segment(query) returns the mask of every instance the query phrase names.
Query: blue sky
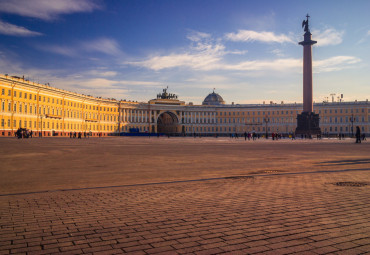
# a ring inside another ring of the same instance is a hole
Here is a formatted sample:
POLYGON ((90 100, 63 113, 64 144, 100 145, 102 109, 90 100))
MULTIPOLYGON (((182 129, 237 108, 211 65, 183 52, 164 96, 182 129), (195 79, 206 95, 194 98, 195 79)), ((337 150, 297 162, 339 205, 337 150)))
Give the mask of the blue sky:
POLYGON ((314 77, 314 101, 321 102, 332 93, 343 94, 346 101, 370 99, 370 1, 365 0, 349 1, 245 1, 223 0, 183 1, 139 0, 0 0, 0 73, 25 77, 31 80, 64 89, 94 96, 141 101, 148 101, 168 85, 170 93, 177 93, 181 101, 200 103, 214 87, 227 103, 298 102, 302 102, 302 47, 297 43, 303 40, 302 21, 308 12, 310 16, 310 27, 313 39, 319 42, 313 47, 314 77))

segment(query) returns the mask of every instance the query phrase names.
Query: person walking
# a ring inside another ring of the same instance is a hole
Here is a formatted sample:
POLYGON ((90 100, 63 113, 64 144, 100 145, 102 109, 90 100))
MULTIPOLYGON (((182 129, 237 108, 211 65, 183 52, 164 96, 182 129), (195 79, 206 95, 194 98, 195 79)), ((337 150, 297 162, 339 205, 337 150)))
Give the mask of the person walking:
POLYGON ((361 143, 361 132, 359 126, 356 126, 356 135, 355 133, 356 139, 356 143, 361 143))

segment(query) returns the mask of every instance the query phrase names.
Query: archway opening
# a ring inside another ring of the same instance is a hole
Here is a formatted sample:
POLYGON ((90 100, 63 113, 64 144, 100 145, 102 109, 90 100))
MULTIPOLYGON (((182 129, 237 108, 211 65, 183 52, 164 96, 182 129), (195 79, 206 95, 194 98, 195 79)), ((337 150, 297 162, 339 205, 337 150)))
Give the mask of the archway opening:
POLYGON ((177 117, 174 113, 170 112, 165 112, 161 114, 160 114, 157 120, 157 131, 158 133, 169 134, 174 134, 178 133, 178 126, 179 122, 177 117))

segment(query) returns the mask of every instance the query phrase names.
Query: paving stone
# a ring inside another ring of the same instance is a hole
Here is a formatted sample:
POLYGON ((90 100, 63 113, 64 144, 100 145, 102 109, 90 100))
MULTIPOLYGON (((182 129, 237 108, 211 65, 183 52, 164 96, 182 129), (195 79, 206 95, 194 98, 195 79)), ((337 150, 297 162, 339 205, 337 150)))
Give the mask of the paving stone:
MULTIPOLYGON (((268 175, 255 175, 253 180, 244 178, 223 178, 206 180, 111 187, 68 190, 12 195, 0 195, 0 254, 22 253, 33 254, 117 254, 121 253, 140 254, 283 254, 291 253, 304 254, 364 254, 370 250, 370 185, 362 187, 343 187, 332 184, 338 182, 370 182, 369 165, 346 165, 345 170, 334 163, 323 163, 331 160, 322 160, 314 164, 328 172, 306 173, 297 171, 290 174, 268 175)), ((361 158, 349 154, 348 149, 343 147, 344 152, 336 151, 339 155, 334 161, 349 159, 356 160, 361 158)), ((370 155, 369 147, 362 147, 370 155)), ((289 154, 278 155, 290 158, 289 154)), ((239 146, 247 151, 247 146, 239 146)), ((307 152, 305 156, 315 152, 307 152)))

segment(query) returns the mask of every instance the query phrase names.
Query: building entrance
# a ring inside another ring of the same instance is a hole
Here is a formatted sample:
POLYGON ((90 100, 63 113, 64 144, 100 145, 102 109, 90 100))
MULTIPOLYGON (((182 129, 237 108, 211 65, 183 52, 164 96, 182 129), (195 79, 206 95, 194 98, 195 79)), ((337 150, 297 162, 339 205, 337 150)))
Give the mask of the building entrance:
POLYGON ((173 134, 178 133, 178 126, 179 122, 177 117, 174 113, 170 112, 165 112, 161 114, 160 114, 157 120, 157 132, 160 133, 169 134, 173 134))

